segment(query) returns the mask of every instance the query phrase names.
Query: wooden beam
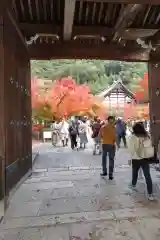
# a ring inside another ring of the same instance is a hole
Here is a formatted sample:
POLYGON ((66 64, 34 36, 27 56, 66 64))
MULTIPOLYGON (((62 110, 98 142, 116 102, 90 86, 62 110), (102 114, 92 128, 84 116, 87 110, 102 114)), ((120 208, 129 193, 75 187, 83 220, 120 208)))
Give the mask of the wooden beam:
MULTIPOLYGON (((147 4, 154 5, 158 5, 160 4, 159 0, 152 0, 154 1, 150 0, 140 0, 142 1, 136 0, 85 0, 86 3, 87 2, 91 2, 100 3, 98 2, 102 3, 100 2, 106 3, 110 3, 117 4, 115 3, 124 4, 132 4, 130 3, 135 4, 139 4, 137 3, 141 2, 141 4, 147 4)), ((84 1, 84 0, 77 0, 77 2, 84 1)))
POLYGON ((61 27, 60 25, 46 24, 37 24, 33 23, 35 24, 27 23, 19 23, 20 28, 24 33, 25 34, 30 36, 33 35, 42 33, 43 34, 55 34, 60 35, 61 31, 61 27))
MULTIPOLYGON (((51 34, 55 34, 60 35, 61 33, 62 26, 58 25, 48 24, 36 24, 24 23, 20 23, 19 25, 21 30, 27 35, 35 35, 36 33, 51 34)), ((111 34, 113 30, 112 28, 96 26, 73 26, 72 29, 72 36, 83 35, 92 35, 107 36, 111 34)))
MULTIPOLYGON (((61 26, 49 24, 36 24, 20 23, 20 28, 24 33, 25 34, 29 36, 31 35, 35 35, 37 33, 50 34, 61 35, 61 26)), ((103 36, 107 36, 105 37, 111 36, 112 33, 114 29, 112 28, 105 27, 101 26, 73 26, 72 31, 72 36, 84 35, 103 36)), ((124 33, 123 33, 122 37, 127 40, 134 40, 138 38, 143 38, 147 37, 152 36, 159 30, 153 26, 149 26, 151 27, 149 29, 141 28, 129 28, 125 29, 124 33)))
POLYGON ((160 30, 158 31, 152 36, 147 38, 146 41, 147 42, 149 43, 150 41, 152 45, 156 50, 155 51, 151 51, 150 53, 150 57, 153 61, 153 59, 160 61, 160 30))
POLYGON ((128 40, 136 40, 138 38, 147 38, 152 36, 159 30, 157 29, 143 29, 129 28, 125 30, 122 36, 123 39, 128 40))
POLYGON ((160 43, 160 28, 153 36, 148 38, 148 40, 151 40, 152 44, 155 44, 160 43))
POLYGON ((12 0, 0 0, 0 15, 2 15, 7 8, 11 6, 12 2, 12 0))
POLYGON ((23 36, 19 27, 11 12, 8 10, 7 9, 7 14, 10 20, 15 28, 16 32, 17 30, 17 34, 18 34, 21 41, 26 49, 28 49, 28 47, 25 40, 24 36, 23 36))
POLYGON ((156 62, 156 61, 160 62, 160 48, 157 48, 156 51, 151 51, 150 54, 149 58, 149 62, 156 62))
POLYGON ((155 24, 158 24, 160 20, 160 11, 158 15, 159 16, 157 16, 155 24))
POLYGON ((64 16, 64 28, 63 32, 64 36, 64 40, 70 40, 72 35, 72 28, 74 20, 75 7, 76 1, 77 0, 65 0, 64 16))
POLYGON ((72 42, 66 42, 54 44, 33 44, 28 47, 29 52, 31 59, 49 59, 84 59, 82 58, 91 59, 100 59, 111 60, 132 61, 144 61, 144 62, 148 61, 148 57, 149 53, 145 49, 141 49, 125 47, 120 47, 114 44, 103 44, 105 43, 99 44, 87 44, 76 42, 70 41, 72 42))
POLYGON ((113 36, 112 41, 116 41, 118 37, 120 37, 124 32, 127 27, 132 24, 132 22, 136 15, 143 7, 143 5, 141 4, 131 4, 127 5, 119 16, 117 20, 113 34, 113 36))
POLYGON ((79 26, 73 26, 72 36, 75 37, 73 36, 83 35, 88 36, 86 35, 91 36, 110 36, 113 30, 112 28, 101 26, 103 27, 99 26, 83 26, 77 25, 79 26))

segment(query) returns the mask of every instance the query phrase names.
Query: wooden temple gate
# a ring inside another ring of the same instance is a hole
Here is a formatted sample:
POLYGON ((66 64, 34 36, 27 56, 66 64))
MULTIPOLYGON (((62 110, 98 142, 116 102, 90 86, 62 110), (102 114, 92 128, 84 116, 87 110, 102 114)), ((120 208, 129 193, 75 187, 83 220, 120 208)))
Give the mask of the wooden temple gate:
POLYGON ((30 86, 30 60, 26 46, 20 37, 15 27, 13 19, 7 11, 1 18, 0 35, 1 42, 0 47, 0 58, 1 56, 0 65, 0 87, 1 91, 0 100, 0 131, 0 139, 1 175, 4 181, 0 181, 1 185, 1 196, 3 196, 3 189, 6 201, 5 202, 6 206, 9 195, 9 193, 12 188, 32 167, 32 153, 31 130, 31 109, 30 86))
POLYGON ((0 5, 0 111, 0 160, 1 176, 0 186, 1 196, 5 195, 7 200, 11 189, 32 167, 31 128, 30 63, 30 59, 41 59, 45 60, 54 59, 82 59, 80 58, 131 61, 139 61, 148 62, 149 66, 149 81, 150 103, 151 127, 154 143, 157 143, 160 137, 160 113, 159 109, 160 97, 160 0, 116 0, 118 1, 110 0, 1 0, 0 5))

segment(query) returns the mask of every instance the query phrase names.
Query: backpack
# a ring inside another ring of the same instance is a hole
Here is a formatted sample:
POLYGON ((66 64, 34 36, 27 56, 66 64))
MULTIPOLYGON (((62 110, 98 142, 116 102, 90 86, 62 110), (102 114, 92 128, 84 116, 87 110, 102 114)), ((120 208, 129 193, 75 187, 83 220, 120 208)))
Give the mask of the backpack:
POLYGON ((86 131, 86 125, 83 123, 82 122, 79 126, 79 132, 80 134, 84 134, 86 131))
POLYGON ((118 135, 122 137, 122 136, 126 135, 126 126, 124 122, 121 122, 117 123, 116 127, 116 131, 118 135))
POLYGON ((98 137, 101 127, 101 124, 97 123, 94 125, 93 126, 93 131, 92 138, 94 138, 98 137))
POLYGON ((152 143, 151 139, 149 137, 147 138, 139 138, 139 146, 136 153, 137 153, 138 156, 142 159, 149 159, 154 157, 155 151, 153 146, 152 143))
POLYGON ((69 130, 71 135, 76 135, 77 134, 77 130, 76 127, 72 126, 70 126, 69 130))

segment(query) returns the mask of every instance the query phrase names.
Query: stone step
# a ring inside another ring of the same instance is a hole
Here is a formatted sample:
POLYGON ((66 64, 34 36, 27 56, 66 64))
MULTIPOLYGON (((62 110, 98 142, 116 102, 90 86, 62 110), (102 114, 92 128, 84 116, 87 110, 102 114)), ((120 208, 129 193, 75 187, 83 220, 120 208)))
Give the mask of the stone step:
POLYGON ((66 214, 80 212, 85 212, 113 210, 129 208, 133 208, 145 206, 147 203, 147 206, 152 208, 160 206, 160 202, 156 201, 150 206, 147 199, 145 195, 145 187, 144 183, 137 185, 138 192, 133 192, 128 189, 127 183, 123 184, 123 186, 111 183, 106 184, 105 182, 93 186, 88 184, 82 187, 81 183, 72 187, 56 188, 51 188, 47 193, 45 188, 38 191, 36 195, 32 187, 29 191, 27 188, 21 188, 17 196, 22 196, 24 195, 24 199, 20 198, 13 198, 9 209, 7 213, 7 218, 13 218, 39 216, 53 215, 58 214, 66 214), (30 199, 27 199, 25 196, 29 196, 30 194, 30 199), (35 200, 31 199, 35 196, 35 200))
POLYGON ((112 211, 99 211, 87 212, 75 213, 56 215, 43 216, 29 217, 13 218, 5 220, 4 218, 3 222, 4 223, 0 225, 0 232, 3 231, 10 229, 23 228, 25 229, 39 227, 43 227, 56 226, 65 224, 82 223, 86 224, 92 222, 111 220, 118 221, 126 219, 130 221, 133 221, 134 219, 151 218, 160 218, 160 210, 154 209, 149 209, 144 207, 142 208, 136 208, 131 209, 131 208, 120 209, 112 211))
MULTIPOLYGON (((100 169, 90 170, 74 170, 62 171, 58 172, 54 171, 55 169, 52 171, 47 171, 41 172, 43 171, 33 172, 32 176, 25 182, 25 184, 38 183, 36 184, 43 182, 57 182, 58 185, 58 182, 76 181, 91 180, 97 179, 95 180, 98 181, 103 178, 101 178, 100 175, 101 170, 100 169)), ((131 170, 128 166, 120 168, 115 168, 115 170, 114 174, 116 182, 121 181, 123 181, 123 183, 125 179, 128 179, 128 181, 131 177, 131 170)), ((153 179, 158 176, 157 175, 154 169, 152 169, 153 175, 153 179)), ((106 177, 103 179, 107 179, 107 177, 106 177)))
MULTIPOLYGON (((70 171, 66 172, 47 172, 36 174, 36 176, 35 177, 33 172, 32 176, 24 183, 27 184, 42 182, 63 181, 78 181, 96 178, 96 179, 98 178, 99 180, 100 176, 100 172, 102 171, 98 170, 97 171, 91 170, 93 171, 75 171, 71 173, 70 171)), ((123 174, 121 173, 123 172, 127 172, 124 174, 131 174, 129 170, 123 169, 115 169, 115 177, 123 177, 119 175, 123 174)))
MULTIPOLYGON (((99 170, 100 168, 100 171, 102 167, 99 165, 95 166, 79 166, 81 167, 77 166, 78 167, 74 166, 70 166, 61 168, 60 167, 54 168, 33 168, 33 174, 36 173, 51 172, 57 172, 74 171, 89 170, 89 171, 92 170, 99 170)), ((125 164, 117 164, 116 162, 115 167, 115 168, 117 167, 121 169, 122 168, 127 168, 127 169, 131 167, 127 164, 123 165, 125 164)))

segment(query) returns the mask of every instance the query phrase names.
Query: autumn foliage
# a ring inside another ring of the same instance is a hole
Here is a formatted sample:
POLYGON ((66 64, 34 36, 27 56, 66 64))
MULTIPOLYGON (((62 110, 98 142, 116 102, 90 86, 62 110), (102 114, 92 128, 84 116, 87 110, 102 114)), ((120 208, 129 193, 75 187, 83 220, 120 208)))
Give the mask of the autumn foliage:
POLYGON ((144 101, 148 101, 149 97, 148 92, 148 73, 144 73, 144 76, 142 80, 141 78, 139 82, 139 86, 136 90, 135 88, 135 96, 137 100, 144 101))
POLYGON ((33 79, 32 77, 31 84, 31 94, 32 108, 36 108, 36 106, 38 102, 38 96, 39 96, 38 92, 38 88, 37 84, 38 78, 34 77, 33 79))
POLYGON ((88 86, 84 84, 79 85, 75 83, 75 82, 71 77, 67 77, 53 82, 52 86, 51 87, 48 91, 49 92, 44 92, 40 94, 38 91, 37 83, 35 82, 38 80, 34 79, 32 82, 32 105, 33 111, 35 110, 40 112, 41 110, 41 116, 42 114, 44 119, 45 118, 52 119, 53 117, 58 118, 64 117, 65 116, 67 117, 72 115, 76 115, 84 113, 93 115, 96 114, 100 115, 104 115, 105 111, 100 101, 94 96, 90 93, 90 90, 88 86))
POLYGON ((126 119, 126 120, 130 118, 134 118, 135 116, 135 101, 130 102, 132 103, 126 103, 124 106, 124 115, 123 113, 124 119, 126 119))
POLYGON ((149 115, 149 104, 136 104, 135 102, 131 102, 133 103, 125 104, 124 109, 124 119, 148 119, 149 115))
POLYGON ((143 119, 141 118, 147 119, 149 116, 149 105, 148 103, 144 104, 140 104, 137 102, 142 101, 146 102, 149 100, 148 91, 148 73, 144 73, 144 78, 139 80, 139 86, 135 89, 135 93, 136 103, 134 100, 133 102, 129 104, 125 104, 124 109, 124 118, 127 119, 131 118, 138 119, 136 118, 143 119))

